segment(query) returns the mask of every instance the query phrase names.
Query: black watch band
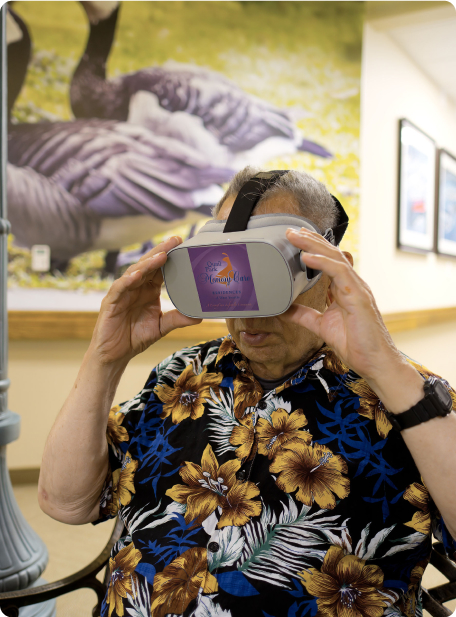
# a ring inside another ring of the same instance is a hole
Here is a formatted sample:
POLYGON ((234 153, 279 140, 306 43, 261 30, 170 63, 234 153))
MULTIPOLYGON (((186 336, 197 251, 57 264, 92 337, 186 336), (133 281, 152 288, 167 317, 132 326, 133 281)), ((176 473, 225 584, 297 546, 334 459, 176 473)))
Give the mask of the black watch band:
POLYGON ((408 410, 398 414, 394 414, 390 412, 386 412, 387 417, 394 429, 400 431, 417 425, 439 416, 443 417, 449 414, 452 409, 452 400, 449 392, 441 380, 435 377, 430 377, 424 381, 424 388, 425 396, 415 405, 408 410))

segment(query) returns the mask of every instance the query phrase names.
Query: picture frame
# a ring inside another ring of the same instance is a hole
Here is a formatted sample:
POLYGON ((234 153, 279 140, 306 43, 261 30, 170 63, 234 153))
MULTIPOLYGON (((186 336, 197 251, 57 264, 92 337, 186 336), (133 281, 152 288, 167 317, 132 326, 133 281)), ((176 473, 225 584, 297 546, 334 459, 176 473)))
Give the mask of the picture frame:
POLYGON ((398 206, 397 247, 403 250, 424 253, 433 251, 435 242, 434 234, 435 226, 436 179, 436 166, 437 150, 435 141, 412 123, 406 119, 400 119, 399 124, 399 161, 398 206))
POLYGON ((438 155, 437 191, 436 234, 436 253, 443 255, 456 257, 456 157, 444 149, 440 149, 438 155))

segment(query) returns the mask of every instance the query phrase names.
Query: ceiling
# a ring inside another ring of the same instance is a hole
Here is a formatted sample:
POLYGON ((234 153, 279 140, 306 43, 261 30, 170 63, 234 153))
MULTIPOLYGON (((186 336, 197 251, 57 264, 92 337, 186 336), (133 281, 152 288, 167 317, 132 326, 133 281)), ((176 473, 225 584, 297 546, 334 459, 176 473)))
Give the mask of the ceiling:
POLYGON ((394 41, 408 56, 441 90, 443 95, 448 97, 456 106, 456 8, 449 2, 413 1, 405 2, 397 1, 375 2, 367 2, 366 19, 373 27, 388 34, 394 41))

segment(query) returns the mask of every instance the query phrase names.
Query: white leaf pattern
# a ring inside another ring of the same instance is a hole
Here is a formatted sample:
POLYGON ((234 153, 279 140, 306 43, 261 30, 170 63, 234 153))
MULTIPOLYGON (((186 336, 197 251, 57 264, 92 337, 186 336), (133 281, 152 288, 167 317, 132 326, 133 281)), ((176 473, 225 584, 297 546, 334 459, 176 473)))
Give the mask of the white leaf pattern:
POLYGON ((243 534, 245 538, 245 546, 237 568, 247 576, 277 586, 292 588, 291 579, 296 577, 297 572, 310 565, 311 561, 316 559, 322 562, 327 551, 327 540, 323 533, 329 529, 334 532, 343 530, 334 523, 340 516, 327 516, 328 510, 321 510, 309 516, 310 507, 303 504, 300 510, 289 495, 287 504, 282 504, 283 510, 278 518, 265 504, 259 522, 251 521, 243 528, 243 534))
POLYGON ((412 534, 397 541, 398 542, 403 542, 389 549, 383 557, 391 556, 392 555, 405 550, 410 550, 418 546, 427 539, 427 535, 417 532, 412 534))
POLYGON ((231 617, 232 613, 228 610, 223 610, 220 605, 214 602, 210 596, 200 596, 198 605, 192 617, 231 617))
POLYGON ((391 527, 383 529, 375 535, 369 543, 367 550, 363 556, 362 554, 362 559, 367 560, 372 559, 380 545, 383 543, 386 538, 391 532, 395 527, 396 525, 391 526, 391 527))
POLYGON ((360 541, 358 543, 355 550, 355 555, 361 558, 364 554, 366 549, 366 541, 369 533, 370 525, 372 523, 368 523, 366 527, 362 530, 361 535, 360 541))
POLYGON ((200 346, 196 346, 192 348, 185 348, 171 355, 156 366, 157 378, 157 384, 161 384, 166 377, 174 383, 184 369, 200 352, 200 346))
POLYGON ((222 528, 217 539, 220 549, 215 553, 208 552, 208 563, 209 571, 212 571, 220 567, 230 566, 236 561, 240 559, 245 541, 242 535, 241 528, 232 526, 222 528))
POLYGON ((148 584, 142 585, 136 577, 136 583, 132 577, 132 595, 127 594, 127 598, 133 607, 134 608, 127 608, 126 611, 130 617, 150 617, 150 607, 151 603, 150 598, 148 584))
POLYGON ((145 506, 139 510, 136 514, 129 519, 131 508, 124 508, 122 518, 129 531, 131 535, 141 523, 148 517, 154 514, 159 509, 161 504, 161 499, 159 504, 154 508, 143 513, 145 506))
POLYGON ((186 510, 186 505, 178 503, 173 501, 172 503, 167 506, 165 510, 162 514, 160 518, 145 526, 141 529, 151 529, 167 522, 176 518, 174 514, 184 514, 186 510))
POLYGON ((230 390, 219 389, 220 399, 216 395, 212 388, 210 390, 211 400, 208 400, 208 414, 211 420, 208 424, 209 438, 215 445, 215 453, 220 456, 228 452, 236 450, 237 446, 233 446, 229 441, 234 427, 239 425, 234 415, 234 401, 233 392, 230 390))

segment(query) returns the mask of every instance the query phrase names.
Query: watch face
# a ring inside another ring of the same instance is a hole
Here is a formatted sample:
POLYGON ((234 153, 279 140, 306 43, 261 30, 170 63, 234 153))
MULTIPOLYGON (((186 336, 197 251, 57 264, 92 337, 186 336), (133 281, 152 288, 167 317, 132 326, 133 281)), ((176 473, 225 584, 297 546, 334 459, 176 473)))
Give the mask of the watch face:
POLYGON ((452 401, 451 396, 448 391, 440 380, 436 380, 433 385, 434 392, 439 402, 446 411, 452 410, 452 401))

